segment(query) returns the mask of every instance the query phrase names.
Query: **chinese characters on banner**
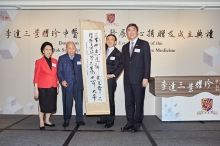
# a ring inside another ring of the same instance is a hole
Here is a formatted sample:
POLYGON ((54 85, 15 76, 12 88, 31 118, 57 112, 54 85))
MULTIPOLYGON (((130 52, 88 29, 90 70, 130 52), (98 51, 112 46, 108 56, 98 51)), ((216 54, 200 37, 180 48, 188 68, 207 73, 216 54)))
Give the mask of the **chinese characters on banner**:
POLYGON ((84 41, 84 55, 83 53, 84 59, 84 68, 86 75, 86 84, 88 96, 88 103, 105 102, 106 102, 106 97, 104 87, 104 80, 103 67, 103 63, 102 58, 105 57, 103 54, 104 49, 102 47, 102 39, 101 30, 85 30, 83 31, 84 41))
POLYGON ((14 38, 18 38, 20 39, 26 37, 34 36, 35 39, 36 37, 36 39, 41 37, 44 38, 57 38, 58 36, 61 37, 65 37, 65 38, 69 35, 73 36, 72 37, 72 38, 77 39, 78 33, 77 28, 75 28, 67 29, 63 30, 63 32, 57 29, 58 28, 52 29, 45 29, 39 30, 41 29, 37 28, 30 33, 27 31, 29 30, 23 31, 19 29, 17 29, 13 31, 11 29, 7 29, 5 32, 6 39, 7 37, 8 39, 14 37, 14 38), (14 35, 12 35, 13 33, 14 31, 14 35))
MULTIPOLYGON (((5 36, 6 38, 10 38, 12 37, 22 39, 20 38, 33 36, 36 38, 41 38, 39 37, 47 38, 51 37, 56 38, 59 36, 60 37, 66 37, 71 34, 72 38, 77 39, 78 33, 78 28, 72 28, 63 30, 55 28, 53 29, 41 29, 37 28, 34 30, 29 34, 28 30, 23 31, 18 28, 14 30, 8 28, 5 32, 5 36)), ((214 37, 214 33, 213 29, 211 29, 207 28, 206 33, 205 30, 200 30, 202 29, 192 31, 190 30, 187 31, 179 30, 179 32, 174 32, 174 30, 168 30, 168 31, 164 29, 162 30, 151 29, 147 29, 147 31, 140 31, 139 34, 140 37, 145 36, 152 38, 167 38, 165 37, 174 38, 181 38, 185 39, 190 38, 202 38, 207 37, 205 38, 213 39, 214 37), (146 34, 144 33, 147 32, 146 34)), ((120 33, 114 29, 110 29, 109 33, 112 34, 113 34, 120 38, 124 38, 126 37, 126 33, 125 29, 121 29, 120 32, 120 33)))
POLYGON ((157 76, 159 77, 152 78, 152 84, 150 85, 152 89, 152 92, 154 95, 163 97, 180 96, 192 96, 202 92, 207 92, 211 93, 215 95, 220 95, 220 76, 157 76), (154 92, 153 90, 154 88, 155 90, 154 92))

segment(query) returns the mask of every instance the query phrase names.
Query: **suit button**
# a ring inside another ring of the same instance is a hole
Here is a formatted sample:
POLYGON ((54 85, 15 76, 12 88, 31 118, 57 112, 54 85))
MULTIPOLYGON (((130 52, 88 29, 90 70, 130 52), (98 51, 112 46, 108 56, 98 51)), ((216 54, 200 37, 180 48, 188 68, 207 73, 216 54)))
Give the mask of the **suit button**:
POLYGON ((130 61, 129 63, 131 63, 130 61))

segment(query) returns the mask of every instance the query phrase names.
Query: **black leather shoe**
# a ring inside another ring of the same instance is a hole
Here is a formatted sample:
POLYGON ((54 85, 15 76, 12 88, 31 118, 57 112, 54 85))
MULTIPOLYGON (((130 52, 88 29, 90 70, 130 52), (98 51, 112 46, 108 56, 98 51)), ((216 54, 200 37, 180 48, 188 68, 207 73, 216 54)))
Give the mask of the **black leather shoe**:
POLYGON ((131 130, 132 133, 138 132, 140 130, 140 126, 134 126, 131 130))
POLYGON ((106 123, 105 128, 109 128, 113 126, 114 125, 114 121, 113 123, 109 124, 106 123))
POLYGON ((63 123, 62 126, 64 127, 68 127, 69 125, 69 123, 63 123))
POLYGON ((81 125, 85 125, 85 122, 83 121, 79 122, 74 122, 77 124, 81 125))
POLYGON ((55 124, 49 124, 45 123, 45 126, 54 127, 55 127, 55 124))
POLYGON ((45 130, 45 126, 41 127, 39 126, 40 131, 41 130, 45 130))
POLYGON ((126 125, 125 127, 121 127, 121 131, 131 130, 133 128, 132 124, 131 126, 126 125))
POLYGON ((104 122, 99 120, 98 119, 97 124, 105 124, 107 122, 104 122))

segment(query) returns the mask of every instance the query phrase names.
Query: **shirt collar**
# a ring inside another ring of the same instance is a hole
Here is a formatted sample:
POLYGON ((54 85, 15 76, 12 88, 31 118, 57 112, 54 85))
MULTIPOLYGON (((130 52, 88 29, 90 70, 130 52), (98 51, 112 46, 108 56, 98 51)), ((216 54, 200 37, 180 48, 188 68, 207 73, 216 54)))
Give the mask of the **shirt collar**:
POLYGON ((113 51, 114 50, 114 46, 107 49, 110 51, 113 51))
POLYGON ((133 41, 130 40, 130 45, 132 41, 133 42, 135 43, 132 45, 135 45, 137 41, 138 37, 133 41))
POLYGON ((51 58, 52 57, 48 58, 45 56, 43 57, 47 60, 51 60, 51 58))
POLYGON ((69 54, 69 57, 72 61, 74 57, 75 56, 70 56, 69 54))

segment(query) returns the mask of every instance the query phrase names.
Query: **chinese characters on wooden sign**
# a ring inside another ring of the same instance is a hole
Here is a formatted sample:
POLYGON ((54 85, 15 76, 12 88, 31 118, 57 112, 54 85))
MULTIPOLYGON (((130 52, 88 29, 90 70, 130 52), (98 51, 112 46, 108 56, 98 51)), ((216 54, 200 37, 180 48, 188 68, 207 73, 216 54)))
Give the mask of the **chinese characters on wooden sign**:
POLYGON ((155 78, 151 78, 150 89, 152 91, 151 93, 157 96, 169 97, 174 96, 192 96, 202 92, 207 92, 211 93, 215 95, 220 95, 220 76, 156 76, 155 78))

